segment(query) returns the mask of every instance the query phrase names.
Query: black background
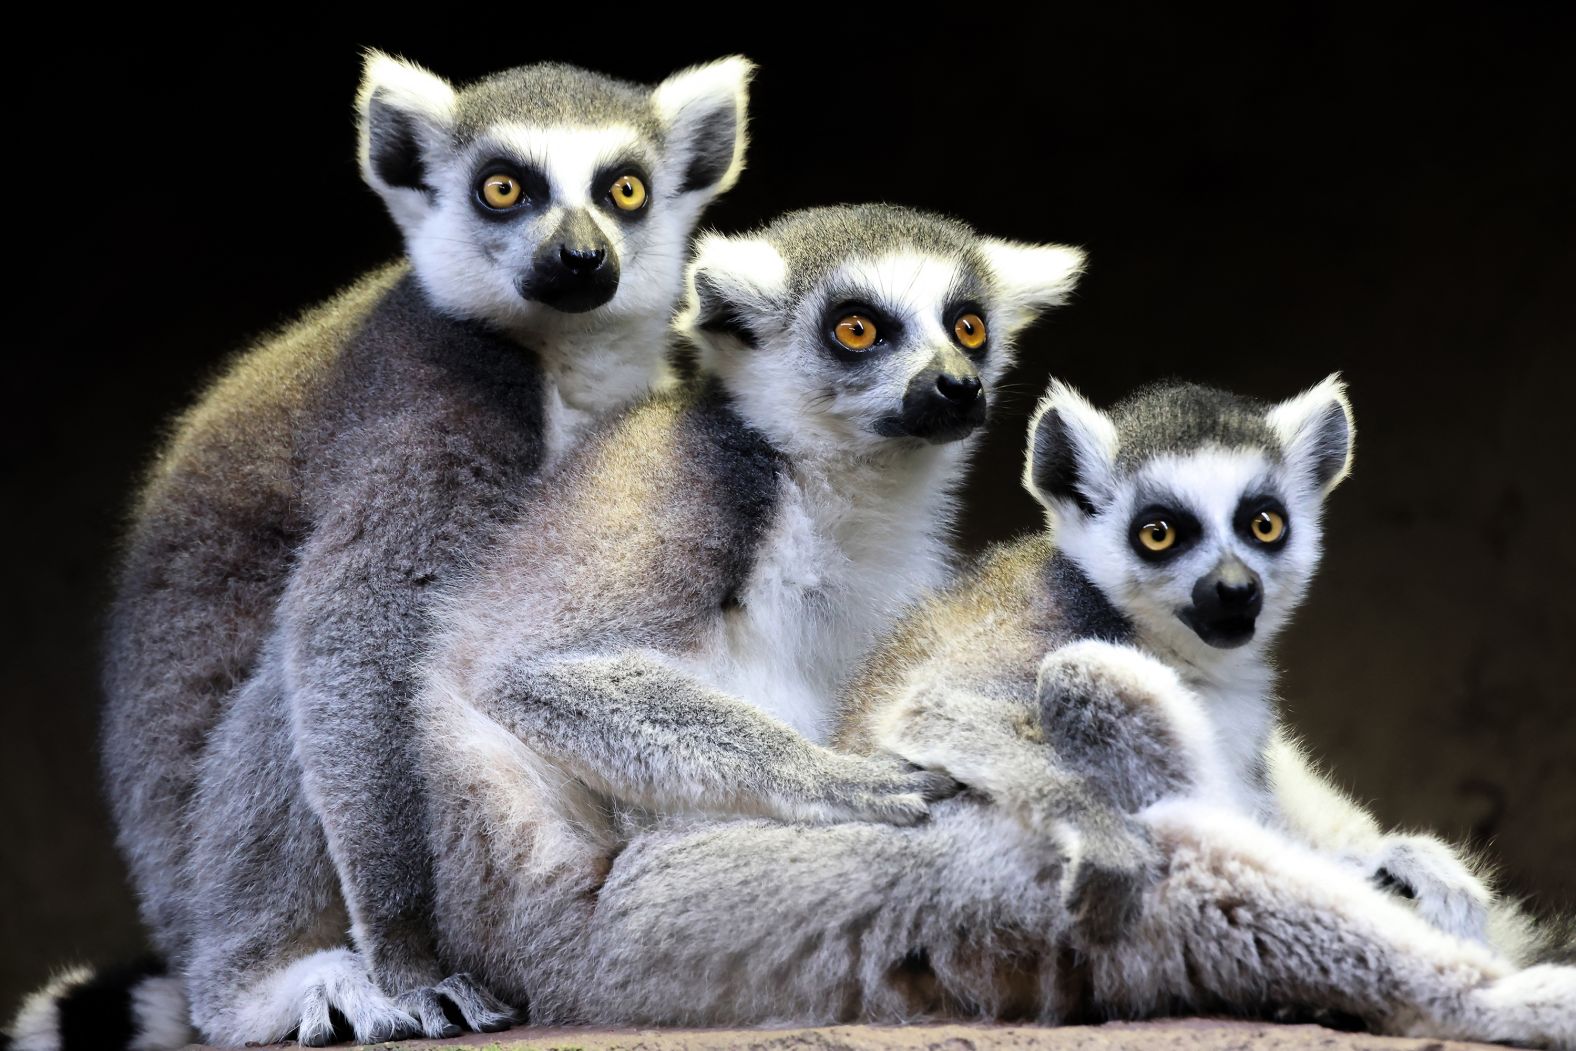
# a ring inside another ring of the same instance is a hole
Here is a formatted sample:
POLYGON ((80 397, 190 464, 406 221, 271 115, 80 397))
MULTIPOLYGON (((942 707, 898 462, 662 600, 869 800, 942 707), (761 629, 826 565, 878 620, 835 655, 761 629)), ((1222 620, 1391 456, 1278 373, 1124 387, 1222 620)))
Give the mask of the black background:
POLYGON ((351 37, 274 42, 249 33, 198 47, 151 44, 148 24, 118 40, 13 41, 36 61, 19 134, 12 130, 13 228, 41 230, 42 295, 14 300, 14 312, 46 323, 12 358, 21 365, 5 465, 13 540, 0 716, 0 800, 9 819, 0 872, 0 1010, 67 959, 113 960, 141 941, 104 812, 96 773, 97 641, 119 521, 164 420, 188 402, 228 352, 400 250, 395 230, 356 172, 351 109, 363 43, 402 53, 457 81, 549 57, 648 82, 688 63, 739 51, 759 61, 748 172, 707 220, 733 231, 795 206, 881 198, 954 213, 993 235, 1087 246, 1092 266, 1073 303, 1030 333, 969 488, 965 538, 972 546, 1034 526, 1038 515, 1017 483, 1026 413, 1051 370, 1106 403, 1143 381, 1173 374, 1280 399, 1340 368, 1350 381, 1359 429, 1355 476, 1332 497, 1326 570, 1283 648, 1290 717, 1343 780, 1387 820, 1470 838, 1501 864, 1508 887, 1547 908, 1576 905, 1575 490, 1568 461, 1576 315, 1573 305, 1572 20, 1554 9, 1350 17, 1276 10, 1249 24, 1187 13, 1058 11, 989 21, 973 5, 927 21, 772 6, 717 15, 589 4, 582 23, 500 8, 459 8, 351 37), (785 23, 755 32, 729 28, 755 15, 785 23))

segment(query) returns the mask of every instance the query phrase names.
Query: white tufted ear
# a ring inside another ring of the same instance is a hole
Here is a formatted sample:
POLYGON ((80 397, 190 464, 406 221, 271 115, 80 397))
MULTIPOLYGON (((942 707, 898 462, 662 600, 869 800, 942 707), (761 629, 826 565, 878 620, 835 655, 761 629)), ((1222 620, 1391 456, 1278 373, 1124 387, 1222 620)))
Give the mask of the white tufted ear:
POLYGON ((1355 443, 1355 422, 1345 385, 1338 373, 1334 373, 1307 391, 1277 405, 1266 414, 1267 423, 1279 438, 1288 463, 1305 471, 1323 496, 1327 494, 1350 473, 1355 443))
POLYGON ((746 117, 749 81, 756 67, 742 56, 734 56, 679 72, 663 81, 653 92, 653 104, 668 133, 668 149, 683 174, 679 187, 679 193, 702 192, 712 196, 732 188, 743 169, 746 144, 746 117))
POLYGON ((441 146, 453 129, 455 92, 448 82, 415 64, 372 49, 365 54, 363 77, 357 98, 360 164, 365 181, 381 195, 395 220, 404 228, 424 217, 431 206, 427 176, 427 151, 441 146))
POLYGON ((686 300, 678 324, 701 340, 735 339, 747 346, 756 345, 761 324, 779 313, 778 306, 786 286, 787 265, 774 246, 765 240, 708 233, 696 245, 694 259, 686 271, 686 300))
POLYGON ((1029 323, 1047 308, 1064 302, 1082 274, 1086 264, 1086 254, 1079 248, 1057 244, 1035 245, 985 238, 980 247, 991 270, 1001 309, 1006 311, 1006 324, 1009 334, 1029 323))
POLYGON ((1075 507, 1090 515, 1114 495, 1116 455, 1119 443, 1113 422, 1070 386, 1054 378, 1038 405, 1030 423, 1028 451, 1023 481, 1025 486, 1048 510, 1065 513, 1075 507))

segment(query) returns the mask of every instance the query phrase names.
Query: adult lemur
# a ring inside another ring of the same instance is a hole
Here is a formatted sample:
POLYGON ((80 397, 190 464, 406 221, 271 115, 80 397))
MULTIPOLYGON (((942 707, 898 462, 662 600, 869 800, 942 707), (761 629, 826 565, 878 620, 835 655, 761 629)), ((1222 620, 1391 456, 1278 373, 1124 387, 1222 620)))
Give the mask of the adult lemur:
POLYGON ((358 100, 361 169, 403 232, 409 260, 375 273, 243 356, 179 422, 151 472, 134 514, 109 631, 104 764, 119 834, 157 951, 207 984, 298 959, 289 980, 295 1018, 270 1041, 299 1026, 303 1043, 326 1040, 331 1007, 356 1020, 356 1036, 370 1041, 413 1031, 444 1032, 443 998, 483 1029, 508 1021, 500 1006, 438 964, 430 925, 431 883, 420 778, 408 750, 413 663, 428 631, 422 605, 516 508, 525 480, 571 446, 585 421, 662 383, 663 353, 690 235, 705 204, 734 183, 742 167, 748 63, 738 57, 685 71, 649 89, 562 65, 523 66, 460 89, 409 63, 371 52, 358 100), (219 727, 241 698, 266 709, 287 735, 241 803, 198 793, 199 769, 220 780, 235 736, 219 727), (203 888, 237 864, 256 865, 255 898, 217 912, 203 888), (222 864, 193 860, 196 819, 219 808, 236 822, 211 830, 222 864), (350 925, 360 957, 339 950, 350 925))
MULTIPOLYGON (((1337 1012, 1384 1031, 1576 1047, 1576 967, 1519 965, 1479 942, 1482 891, 1443 849, 1379 836, 1363 814, 1354 835, 1320 836, 1299 818, 1309 777, 1279 743, 1265 772, 1257 761, 1272 734, 1265 645, 1300 600, 1319 555, 1321 499, 1349 467, 1352 433, 1348 403, 1335 379, 1274 407, 1187 385, 1150 390, 1105 416, 1059 385, 1044 402, 1033 426, 1028 485, 1053 514, 1053 533, 997 549, 955 586, 909 615, 848 687, 840 743, 856 751, 887 752, 961 780, 971 791, 936 805, 930 825, 901 830, 855 824, 826 829, 739 822, 645 832, 620 854, 603 884, 562 990, 574 997, 571 1014, 600 1022, 694 1024, 1026 1017, 1049 1021, 1192 1010, 1337 1012), (1374 885, 1377 866, 1414 893, 1419 909, 1374 885)), ((1524 922, 1508 914, 1498 933, 1513 955, 1531 949, 1524 922)))

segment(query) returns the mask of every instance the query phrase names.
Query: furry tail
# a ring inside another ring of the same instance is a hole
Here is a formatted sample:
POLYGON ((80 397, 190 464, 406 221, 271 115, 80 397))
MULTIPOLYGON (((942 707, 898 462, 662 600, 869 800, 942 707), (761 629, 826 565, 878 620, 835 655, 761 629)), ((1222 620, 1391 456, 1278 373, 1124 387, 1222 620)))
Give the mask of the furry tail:
POLYGON ((194 1040, 181 981, 168 975, 162 961, 150 959, 134 964, 97 971, 83 967, 63 972, 28 997, 4 1034, 4 1045, 18 1051, 171 1051, 194 1040))

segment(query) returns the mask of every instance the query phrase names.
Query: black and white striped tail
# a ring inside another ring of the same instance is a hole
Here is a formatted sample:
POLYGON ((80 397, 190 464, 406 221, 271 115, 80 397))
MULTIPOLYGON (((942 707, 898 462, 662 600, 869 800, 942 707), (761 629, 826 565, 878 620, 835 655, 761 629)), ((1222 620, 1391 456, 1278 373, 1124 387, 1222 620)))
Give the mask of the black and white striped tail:
POLYGON ((193 1041, 181 980, 167 975, 163 961, 148 959, 137 964, 106 969, 75 968, 61 974, 26 999, 11 1025, 6 1029, 0 1048, 18 1051, 171 1051, 193 1041))

